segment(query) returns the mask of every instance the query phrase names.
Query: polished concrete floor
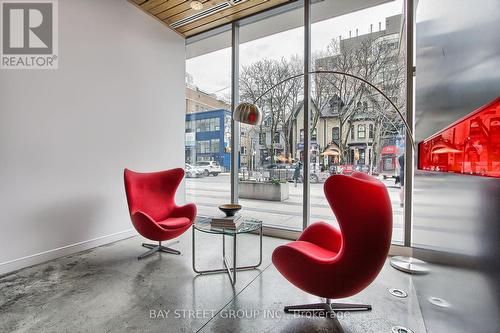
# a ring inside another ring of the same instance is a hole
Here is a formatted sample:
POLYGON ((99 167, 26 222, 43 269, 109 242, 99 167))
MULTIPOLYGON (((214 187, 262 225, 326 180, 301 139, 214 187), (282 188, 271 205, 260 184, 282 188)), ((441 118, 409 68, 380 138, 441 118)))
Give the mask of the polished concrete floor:
MULTIPOLYGON (((198 276, 192 270, 191 230, 179 238, 180 243, 172 246, 183 253, 179 256, 163 253, 138 261, 137 256, 146 250, 140 246, 143 239, 135 237, 34 266, 0 278, 0 332, 122 332, 127 331, 150 332, 371 332, 376 333, 391 332, 392 326, 401 325, 410 328, 416 333, 426 332, 411 277, 393 269, 387 264, 375 282, 361 293, 345 301, 373 304, 373 311, 347 314, 336 319, 299 317, 283 313, 283 305, 319 302, 319 298, 306 294, 287 282, 272 265, 270 259, 273 248, 286 240, 264 237, 264 258, 260 269, 238 272, 236 285, 233 289, 226 274, 198 276), (399 288, 405 290, 409 296, 402 299, 389 295, 389 288, 399 288)), ((217 235, 197 233, 197 267, 203 269, 215 268, 221 265, 221 238, 217 235)), ((252 235, 238 236, 238 262, 244 265, 258 261, 258 236, 252 235)), ((232 253, 228 243, 227 252, 232 253)))

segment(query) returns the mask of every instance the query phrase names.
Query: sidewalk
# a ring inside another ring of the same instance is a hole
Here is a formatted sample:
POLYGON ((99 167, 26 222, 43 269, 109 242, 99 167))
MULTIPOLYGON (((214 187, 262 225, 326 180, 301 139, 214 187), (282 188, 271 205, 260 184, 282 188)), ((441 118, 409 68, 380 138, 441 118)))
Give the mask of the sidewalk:
MULTIPOLYGON (((246 199, 240 199, 239 202, 243 207, 242 212, 258 219, 263 220, 265 224, 275 226, 301 230, 303 211, 302 205, 303 199, 303 189, 302 184, 298 184, 295 188, 293 183, 289 183, 289 199, 282 202, 269 201, 246 199)), ((228 173, 223 173, 216 177, 211 177, 187 179, 186 188, 188 201, 196 203, 200 214, 207 215, 216 215, 221 213, 217 208, 220 204, 230 202, 230 178, 228 173)), ((324 197, 323 190, 323 184, 310 184, 311 222, 322 221, 336 225, 335 217, 324 197)), ((393 180, 385 180, 392 203, 394 218, 393 241, 401 242, 403 238, 404 214, 403 209, 399 205, 399 187, 395 186, 393 180)))

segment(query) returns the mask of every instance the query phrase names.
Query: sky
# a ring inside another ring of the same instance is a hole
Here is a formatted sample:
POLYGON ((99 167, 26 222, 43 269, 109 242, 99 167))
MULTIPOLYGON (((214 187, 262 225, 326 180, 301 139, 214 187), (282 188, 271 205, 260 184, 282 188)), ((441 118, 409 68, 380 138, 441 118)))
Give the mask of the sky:
MULTIPOLYGON (((322 21, 313 24, 311 32, 311 47, 312 53, 325 50, 332 39, 337 38, 342 34, 342 38, 348 38, 351 30, 354 37, 357 27, 359 35, 369 33, 371 24, 373 24, 373 30, 377 32, 379 23, 383 23, 381 29, 385 29, 385 18, 394 15, 402 13, 403 4, 401 0, 395 1, 322 21)), ((186 71, 192 76, 194 85, 209 93, 214 93, 221 98, 228 99, 230 95, 230 76, 231 52, 230 47, 186 60, 186 71)), ((303 56, 303 26, 283 32, 245 43, 240 45, 240 66, 246 66, 258 60, 265 58, 272 59, 289 58, 294 55, 303 56)))

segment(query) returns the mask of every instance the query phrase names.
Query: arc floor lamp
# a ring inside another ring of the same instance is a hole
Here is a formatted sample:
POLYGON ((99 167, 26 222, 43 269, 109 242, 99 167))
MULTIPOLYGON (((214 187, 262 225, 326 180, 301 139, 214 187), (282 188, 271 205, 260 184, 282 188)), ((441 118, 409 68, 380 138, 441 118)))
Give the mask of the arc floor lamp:
MULTIPOLYGON (((412 147, 413 154, 415 154, 416 148, 413 132, 401 111, 387 95, 380 89, 370 82, 363 78, 356 75, 344 72, 332 70, 316 70, 294 75, 284 79, 274 85, 265 91, 252 102, 242 102, 236 107, 233 113, 233 118, 235 121, 252 125, 259 125, 263 118, 262 112, 256 104, 261 99, 269 92, 281 84, 299 77, 308 76, 314 74, 334 74, 349 77, 361 81, 377 91, 379 93, 387 100, 398 114, 406 129, 406 136, 412 147)), ((391 259, 391 265, 397 269, 409 273, 418 274, 427 273, 425 262, 411 257, 396 256, 391 259)))

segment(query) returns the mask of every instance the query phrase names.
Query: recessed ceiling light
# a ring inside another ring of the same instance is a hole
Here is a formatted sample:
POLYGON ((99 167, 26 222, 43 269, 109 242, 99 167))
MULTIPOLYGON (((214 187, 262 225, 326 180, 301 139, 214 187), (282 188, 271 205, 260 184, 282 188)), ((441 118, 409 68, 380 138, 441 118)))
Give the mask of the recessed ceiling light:
POLYGON ((190 6, 193 10, 197 10, 198 11, 202 9, 203 9, 203 4, 199 1, 195 0, 190 2, 190 6))

